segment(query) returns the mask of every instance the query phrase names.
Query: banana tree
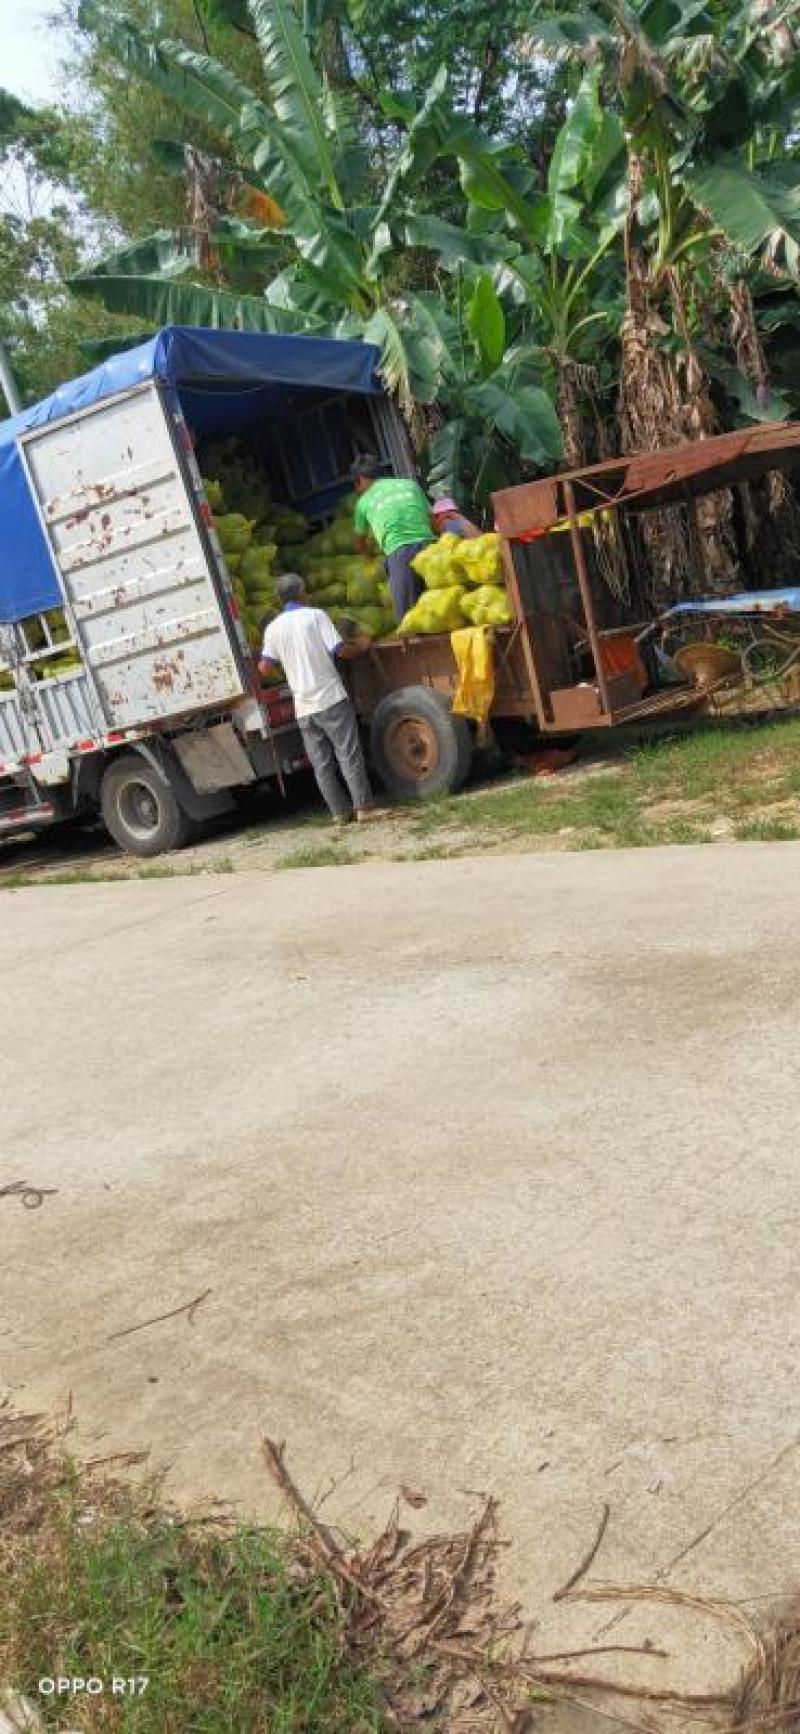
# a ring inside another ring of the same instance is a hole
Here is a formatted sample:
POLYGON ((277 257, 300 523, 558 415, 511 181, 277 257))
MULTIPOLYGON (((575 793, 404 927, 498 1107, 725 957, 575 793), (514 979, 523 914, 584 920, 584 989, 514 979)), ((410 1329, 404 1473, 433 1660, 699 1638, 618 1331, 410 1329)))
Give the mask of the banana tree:
POLYGON ((711 431, 709 399, 697 353, 695 291, 720 243, 739 252, 743 266, 761 256, 772 266, 797 277, 800 233, 800 165, 774 152, 781 131, 784 142, 800 117, 800 83, 796 61, 776 64, 762 18, 740 0, 679 0, 675 6, 657 7, 645 0, 595 0, 595 6, 560 15, 538 10, 530 34, 545 50, 593 56, 602 69, 606 99, 617 103, 625 131, 627 202, 625 241, 627 308, 622 334, 622 406, 626 437, 631 444, 658 445, 668 439, 711 431), (680 341, 671 351, 659 341, 673 331, 680 341), (673 359, 681 354, 684 378, 678 382, 673 359))
MULTIPOLYGON (((524 464, 553 464, 562 451, 558 426, 543 388, 519 379, 496 335, 503 313, 486 272, 520 251, 510 235, 484 234, 417 214, 413 196, 434 160, 443 154, 443 129, 450 123, 444 73, 417 110, 406 113, 403 142, 380 200, 365 198, 351 110, 326 99, 290 0, 249 0, 250 17, 263 54, 265 96, 244 87, 222 65, 180 43, 155 38, 98 0, 85 0, 81 17, 136 75, 149 80, 217 132, 227 170, 278 209, 271 225, 222 212, 208 220, 207 245, 222 277, 241 266, 267 280, 262 294, 247 292, 238 283, 192 280, 190 251, 184 238, 160 235, 118 250, 72 280, 76 291, 139 317, 267 330, 303 330, 361 337, 380 346, 383 374, 423 444, 432 424, 472 417, 484 436, 471 473, 483 494, 490 467, 487 445, 524 464), (426 297, 403 284, 402 258, 422 247, 431 257, 446 293, 455 262, 461 275, 465 372, 459 379, 445 333, 426 297), (486 334, 494 319, 495 342, 486 334)), ((464 144, 473 178, 505 196, 504 172, 489 141, 473 129, 464 144)))
POLYGON ((531 367, 523 348, 510 339, 511 326, 490 272, 485 269, 465 280, 461 271, 457 272, 452 310, 447 308, 437 294, 418 294, 416 317, 428 321, 438 347, 442 378, 437 417, 432 420, 429 436, 429 484, 435 493, 452 495, 461 500, 470 500, 478 514, 486 513, 490 493, 532 471, 556 468, 563 458, 563 435, 551 397, 531 367))

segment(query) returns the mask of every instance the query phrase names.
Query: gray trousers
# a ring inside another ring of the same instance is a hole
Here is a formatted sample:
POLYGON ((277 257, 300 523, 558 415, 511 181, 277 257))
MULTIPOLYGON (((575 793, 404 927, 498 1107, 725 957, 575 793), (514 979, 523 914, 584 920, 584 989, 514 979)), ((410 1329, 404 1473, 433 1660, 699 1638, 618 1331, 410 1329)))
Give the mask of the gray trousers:
POLYGON ((319 789, 333 818, 342 817, 350 810, 337 770, 347 787, 354 811, 364 810, 373 804, 373 797, 367 773, 359 735, 356 714, 350 699, 346 698, 333 705, 297 721, 319 789))
POLYGON ((412 608, 424 589, 423 580, 412 570, 411 561, 423 548, 429 545, 426 541, 403 546, 387 557, 385 562, 388 582, 391 594, 396 619, 398 623, 408 611, 412 608))

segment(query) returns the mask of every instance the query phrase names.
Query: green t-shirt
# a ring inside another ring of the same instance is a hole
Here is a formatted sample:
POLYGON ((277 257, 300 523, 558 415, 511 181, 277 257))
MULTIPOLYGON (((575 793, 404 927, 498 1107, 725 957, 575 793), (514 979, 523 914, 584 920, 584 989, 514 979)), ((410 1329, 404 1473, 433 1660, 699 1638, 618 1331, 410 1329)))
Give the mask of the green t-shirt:
POLYGON ((387 556, 408 545, 433 540, 429 504, 423 489, 413 480, 395 477, 377 480, 358 498, 354 513, 354 528, 359 535, 369 530, 383 555, 387 556))

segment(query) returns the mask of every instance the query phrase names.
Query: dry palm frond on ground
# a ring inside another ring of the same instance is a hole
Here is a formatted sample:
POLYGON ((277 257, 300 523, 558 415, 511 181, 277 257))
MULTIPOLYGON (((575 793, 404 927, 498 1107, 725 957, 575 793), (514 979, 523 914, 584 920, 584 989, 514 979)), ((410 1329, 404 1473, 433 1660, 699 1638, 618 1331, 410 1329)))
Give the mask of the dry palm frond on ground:
MULTIPOLYGON (((169 1507, 157 1483, 121 1479, 143 1461, 139 1452, 75 1464, 65 1449, 69 1425, 15 1412, 0 1405, 0 1687, 33 1695, 42 1673, 111 1673, 124 1634, 127 1673, 151 1672, 153 1684, 136 1720, 137 1733, 253 1734, 269 1725, 301 1734, 383 1734, 392 1729, 448 1734, 516 1734, 548 1725, 550 1704, 594 1712, 597 1729, 707 1728, 715 1734, 800 1734, 800 1607, 795 1606, 760 1635, 739 1606, 658 1585, 606 1585, 588 1577, 604 1538, 607 1508, 592 1543, 554 1600, 669 1603, 692 1617, 722 1621, 737 1632, 748 1652, 741 1679, 731 1694, 686 1694, 672 1687, 667 1654, 652 1647, 612 1643, 538 1657, 518 1606, 504 1603, 496 1582, 502 1549, 496 1500, 484 1496, 465 1532, 414 1537, 411 1516, 426 1504, 424 1496, 404 1487, 382 1535, 367 1545, 352 1545, 313 1511, 288 1471, 282 1446, 263 1440, 264 1463, 289 1505, 295 1523, 290 1533, 238 1525, 222 1508, 189 1518, 169 1507), (659 1687, 637 1680, 637 1656, 665 1663, 659 1687), (604 1678, 602 1659, 612 1651, 630 1663, 629 1679, 604 1678)), ((122 1726, 120 1702, 104 1695, 70 1705, 68 1722, 83 1734, 104 1734, 122 1726)), ((43 1728, 63 1726, 64 1705, 39 1704, 43 1728)))

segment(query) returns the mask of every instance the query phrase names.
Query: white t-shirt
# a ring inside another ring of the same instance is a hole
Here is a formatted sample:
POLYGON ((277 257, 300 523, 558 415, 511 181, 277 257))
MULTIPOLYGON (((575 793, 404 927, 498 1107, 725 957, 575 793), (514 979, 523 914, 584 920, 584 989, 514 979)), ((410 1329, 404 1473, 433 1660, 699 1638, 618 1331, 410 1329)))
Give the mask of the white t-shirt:
POLYGON ((288 605, 280 615, 267 626, 263 637, 262 656, 282 665, 293 697, 296 717, 301 718, 329 708, 347 697, 346 691, 332 656, 342 643, 341 637, 328 615, 322 609, 297 603, 288 605))

